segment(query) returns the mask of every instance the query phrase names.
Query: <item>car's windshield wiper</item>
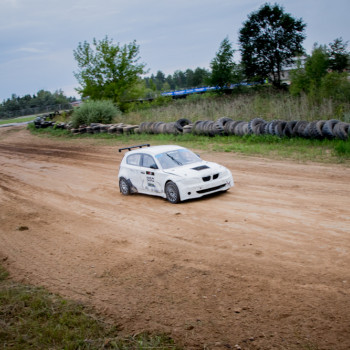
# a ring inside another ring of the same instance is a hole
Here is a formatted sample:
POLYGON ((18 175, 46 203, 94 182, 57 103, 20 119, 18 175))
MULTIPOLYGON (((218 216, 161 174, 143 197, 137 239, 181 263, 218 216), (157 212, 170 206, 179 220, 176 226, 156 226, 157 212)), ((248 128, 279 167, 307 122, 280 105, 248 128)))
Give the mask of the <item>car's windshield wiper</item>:
POLYGON ((179 165, 183 165, 183 164, 167 153, 166 154, 166 155, 179 165))

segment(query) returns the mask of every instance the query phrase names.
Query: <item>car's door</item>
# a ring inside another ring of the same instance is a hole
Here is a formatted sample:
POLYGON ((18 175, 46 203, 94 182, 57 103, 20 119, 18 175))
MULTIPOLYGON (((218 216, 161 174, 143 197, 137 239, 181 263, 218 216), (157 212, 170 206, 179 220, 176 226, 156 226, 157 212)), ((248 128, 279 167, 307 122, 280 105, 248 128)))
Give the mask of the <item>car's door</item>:
POLYGON ((158 194, 163 192, 163 172, 159 169, 157 164, 152 156, 147 154, 143 154, 141 160, 141 186, 144 192, 158 194))
POLYGON ((128 156, 127 157, 126 161, 126 165, 128 176, 127 175, 128 178, 131 182, 132 186, 135 187, 138 192, 142 191, 142 180, 141 176, 143 171, 143 169, 141 166, 142 153, 135 153, 128 156))

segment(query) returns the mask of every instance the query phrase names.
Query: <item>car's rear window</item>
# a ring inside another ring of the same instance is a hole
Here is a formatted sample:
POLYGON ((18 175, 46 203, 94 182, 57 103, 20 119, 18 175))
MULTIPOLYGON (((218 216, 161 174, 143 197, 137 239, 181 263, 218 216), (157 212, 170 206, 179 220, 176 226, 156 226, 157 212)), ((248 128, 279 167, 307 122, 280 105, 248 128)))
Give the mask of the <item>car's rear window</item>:
POLYGON ((137 166, 141 165, 140 164, 140 162, 141 154, 137 153, 139 154, 134 154, 127 156, 126 162, 128 163, 126 164, 137 166))

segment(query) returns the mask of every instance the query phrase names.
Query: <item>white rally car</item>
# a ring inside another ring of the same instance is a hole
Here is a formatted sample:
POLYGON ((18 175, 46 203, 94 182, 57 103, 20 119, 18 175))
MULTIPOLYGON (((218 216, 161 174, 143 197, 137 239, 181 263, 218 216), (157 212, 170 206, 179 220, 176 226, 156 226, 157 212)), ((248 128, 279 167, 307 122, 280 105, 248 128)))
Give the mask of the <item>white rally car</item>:
POLYGON ((184 200, 195 198, 221 191, 225 191, 234 186, 234 182, 231 172, 226 168, 216 163, 204 161, 197 155, 188 149, 175 145, 153 146, 152 147, 148 144, 128 147, 119 149, 119 153, 124 150, 130 150, 125 155, 121 163, 118 176, 120 191, 123 195, 128 195, 132 193, 140 193, 159 196, 165 198, 172 203, 177 203, 184 200))

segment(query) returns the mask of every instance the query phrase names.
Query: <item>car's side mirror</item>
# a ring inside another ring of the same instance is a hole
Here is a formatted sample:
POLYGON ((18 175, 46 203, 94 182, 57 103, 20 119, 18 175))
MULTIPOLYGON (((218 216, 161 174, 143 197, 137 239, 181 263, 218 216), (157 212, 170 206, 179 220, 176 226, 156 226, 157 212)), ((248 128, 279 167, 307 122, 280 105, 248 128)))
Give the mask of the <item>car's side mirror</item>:
POLYGON ((153 164, 149 167, 152 169, 158 169, 157 165, 155 164, 153 164))

